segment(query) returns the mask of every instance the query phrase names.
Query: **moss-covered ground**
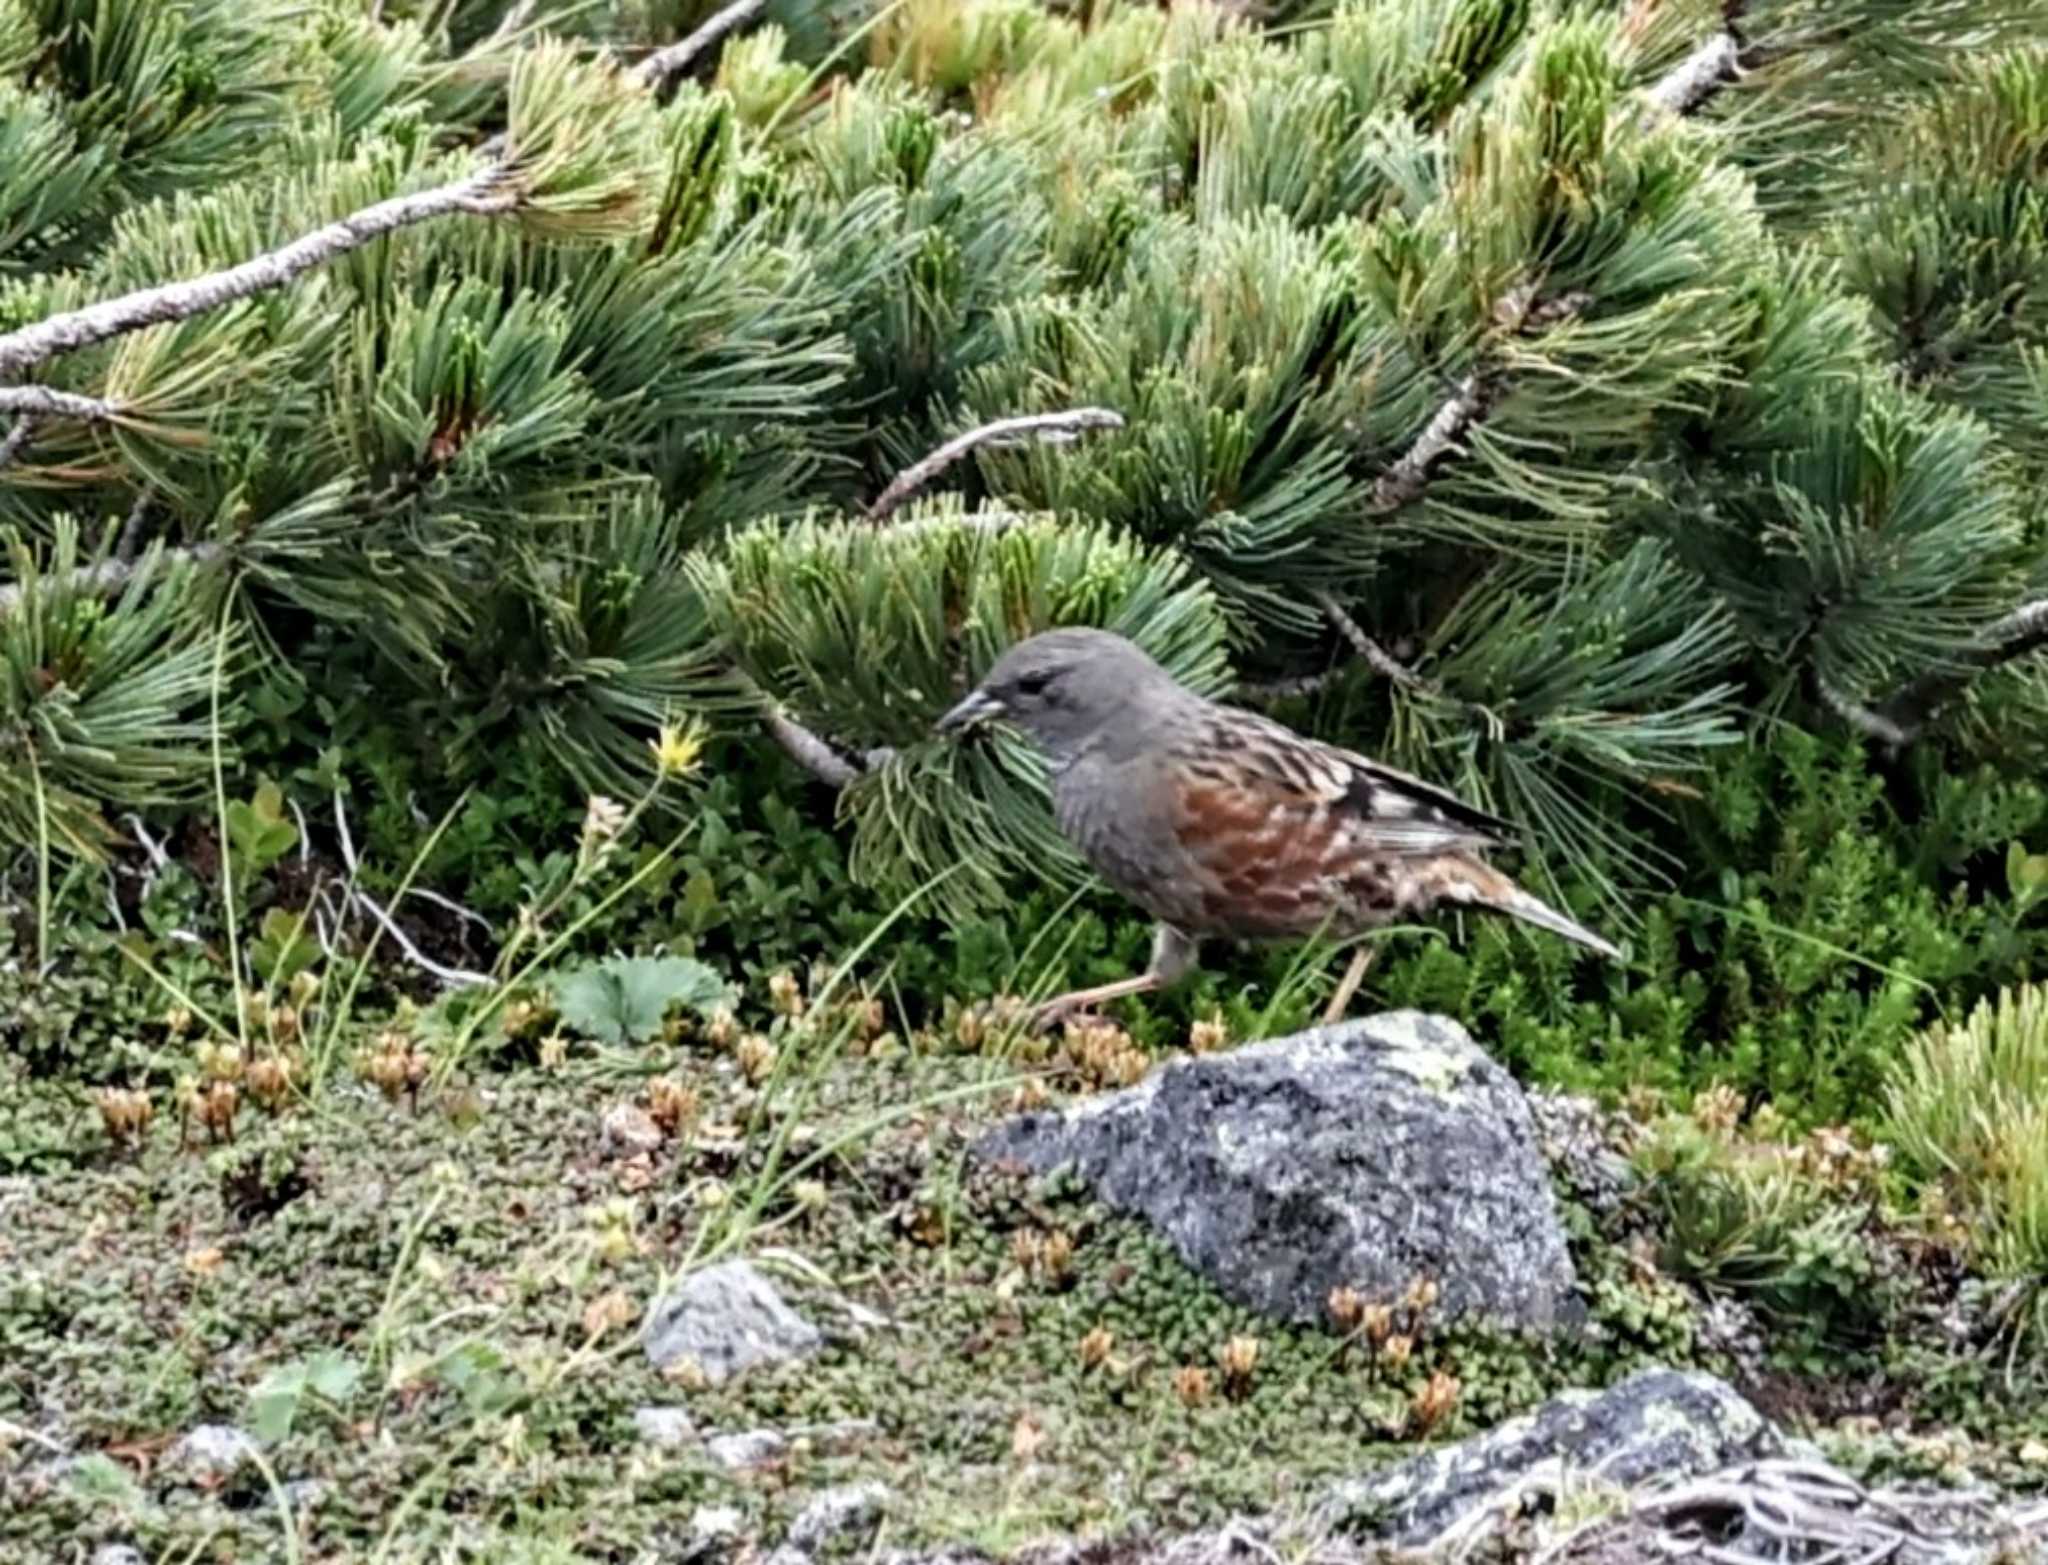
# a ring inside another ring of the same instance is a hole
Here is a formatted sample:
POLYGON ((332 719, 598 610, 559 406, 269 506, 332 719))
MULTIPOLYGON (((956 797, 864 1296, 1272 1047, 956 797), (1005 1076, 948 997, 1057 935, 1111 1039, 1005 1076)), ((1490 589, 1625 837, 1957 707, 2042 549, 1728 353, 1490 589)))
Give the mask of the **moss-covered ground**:
MULTIPOLYGON (((1552 1347, 1447 1336, 1409 1309, 1374 1329, 1409 1346, 1377 1347, 1366 1330, 1275 1327, 1218 1298, 1140 1226, 1099 1210, 1078 1191, 971 1165, 964 1152, 979 1129, 1017 1104, 1082 1089, 1069 1060, 854 1045, 827 1063, 824 1036, 786 1027, 776 1041, 689 1041, 496 1065, 414 1095, 344 1073, 272 1113, 245 1102, 229 1142, 162 1110, 132 1146, 117 1145, 87 1099, 50 1089, 46 1111, 67 1161, 0 1183, 0 1535, 8 1561, 84 1558, 99 1541, 131 1541, 151 1560, 634 1560, 682 1557, 699 1506, 733 1507, 747 1541, 772 1544, 807 1497, 825 1485, 879 1477, 893 1490, 887 1542, 970 1542, 1001 1553, 1053 1532, 1175 1531, 1238 1513, 1304 1511, 1323 1481, 1486 1426, 1566 1385, 1601 1384, 1645 1362, 1701 1362, 1743 1376, 1773 1410, 1869 1468, 1969 1471, 2024 1483, 2048 1428, 2036 1399, 2000 1401, 2002 1364, 1979 1344, 1905 1343, 1884 1320, 1849 1345, 1790 1335, 1746 1368, 1702 1339, 1702 1298, 1659 1268, 1639 1200, 1599 1218, 1570 1206, 1595 1325, 1584 1341, 1552 1347), (640 1314, 678 1268, 749 1255, 829 1338, 820 1354, 716 1385, 650 1368, 636 1335, 640 1314), (732 1471, 701 1441, 663 1448, 641 1435, 634 1412, 680 1406, 702 1433, 865 1425, 798 1436, 764 1465, 732 1471), (179 1460, 179 1435, 210 1422, 258 1433, 260 1460, 210 1475, 179 1460), (632 1102, 670 1122, 651 1150, 606 1143, 605 1116, 632 1102)), ((1130 1067, 1099 1048, 1082 1063, 1112 1074, 1130 1067)))

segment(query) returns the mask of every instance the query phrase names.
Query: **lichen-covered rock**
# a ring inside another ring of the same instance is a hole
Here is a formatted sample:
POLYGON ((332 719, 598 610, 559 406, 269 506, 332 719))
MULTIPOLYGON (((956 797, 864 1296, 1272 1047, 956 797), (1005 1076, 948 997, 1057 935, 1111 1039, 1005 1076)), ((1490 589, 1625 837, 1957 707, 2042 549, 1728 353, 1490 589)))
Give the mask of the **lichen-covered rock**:
POLYGON ((1057 1113, 1021 1115, 989 1134, 975 1150, 986 1161, 1015 1160, 1042 1174, 1070 1165, 1111 1208, 1142 1215, 1228 1297, 1276 1319, 1302 1323, 1322 1318, 1331 1290, 1350 1285, 1371 1300, 1391 1299, 1424 1273, 1439 1284, 1439 1322, 1473 1321, 1506 1328, 1544 1330, 1583 1319, 1566 1242, 1524 1097, 1513 1079, 1452 1020, 1406 1010, 1310 1031, 1223 1054, 1172 1062, 1133 1088, 1057 1113))
POLYGON ((672 1448, 696 1443, 700 1437, 700 1432, 687 1409, 674 1406, 646 1405, 634 1409, 632 1415, 635 1430, 643 1441, 658 1448, 672 1448))
POLYGON ((806 1355, 819 1349, 824 1339, 815 1327, 796 1313, 761 1272, 744 1261, 728 1261, 691 1274, 650 1309, 642 1331, 642 1346, 653 1367, 666 1368, 688 1358, 710 1384, 718 1384, 751 1367, 806 1355))
POLYGON ((165 1456, 165 1469, 182 1480, 205 1487, 217 1486, 233 1476, 256 1452, 255 1442, 247 1433, 231 1425, 208 1424, 194 1427, 171 1446, 165 1456))
POLYGON ((786 1542, 788 1547, 814 1556, 839 1543, 853 1544, 865 1542, 872 1534, 892 1496, 889 1489, 878 1481, 868 1481, 826 1489, 807 1502, 792 1524, 786 1542))
POLYGON ((1760 1413, 1725 1383, 1710 1375, 1660 1368, 1643 1371, 1603 1392, 1570 1391, 1473 1439, 1417 1456, 1375 1474, 1337 1484, 1321 1507, 1328 1525, 1353 1536, 1377 1536, 1409 1547, 1426 1544, 1481 1504, 1497 1503, 1518 1487, 1554 1496, 1563 1484, 1593 1479, 1623 1489, 1652 1478, 1693 1476, 1780 1451, 1780 1436, 1760 1413))

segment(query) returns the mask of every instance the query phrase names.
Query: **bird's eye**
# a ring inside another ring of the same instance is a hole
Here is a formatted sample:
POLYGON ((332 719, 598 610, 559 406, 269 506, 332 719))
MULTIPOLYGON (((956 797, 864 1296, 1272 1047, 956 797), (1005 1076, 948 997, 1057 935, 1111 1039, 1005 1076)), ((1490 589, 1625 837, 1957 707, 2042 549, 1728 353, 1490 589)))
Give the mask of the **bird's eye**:
POLYGON ((1017 681, 1017 689, 1022 695, 1034 697, 1043 694, 1052 682, 1052 674, 1042 671, 1021 676, 1017 681))

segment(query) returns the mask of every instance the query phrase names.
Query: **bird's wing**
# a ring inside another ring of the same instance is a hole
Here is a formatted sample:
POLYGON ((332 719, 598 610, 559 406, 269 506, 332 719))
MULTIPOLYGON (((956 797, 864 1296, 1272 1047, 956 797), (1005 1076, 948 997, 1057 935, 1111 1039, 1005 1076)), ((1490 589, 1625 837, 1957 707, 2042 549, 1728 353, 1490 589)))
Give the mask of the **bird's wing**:
POLYGON ((1462 803, 1447 792, 1347 751, 1309 740, 1254 714, 1221 711, 1176 749, 1171 768, 1173 834, 1197 879, 1210 916, 1252 932, 1297 932, 1314 928, 1335 909, 1393 908, 1396 889, 1386 871, 1387 861, 1495 846, 1508 833, 1506 823, 1462 803))
POLYGON ((1263 813, 1279 816, 1298 829, 1317 819, 1325 835, 1341 836, 1354 854, 1406 856, 1495 847, 1513 839, 1511 823, 1466 803, 1447 790, 1351 751, 1310 739, 1257 714, 1223 708, 1210 721, 1183 766, 1193 793, 1212 801, 1206 806, 1225 817, 1263 813))

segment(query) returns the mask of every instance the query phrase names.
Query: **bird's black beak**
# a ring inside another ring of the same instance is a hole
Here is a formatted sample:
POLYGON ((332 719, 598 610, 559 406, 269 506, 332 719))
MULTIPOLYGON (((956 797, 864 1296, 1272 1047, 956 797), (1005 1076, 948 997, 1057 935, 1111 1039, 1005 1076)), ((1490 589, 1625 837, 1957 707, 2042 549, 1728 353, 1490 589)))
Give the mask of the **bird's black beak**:
POLYGON ((982 690, 976 689, 941 717, 935 725, 938 732, 950 734, 962 732, 982 722, 1002 717, 1007 710, 1001 701, 982 690))

